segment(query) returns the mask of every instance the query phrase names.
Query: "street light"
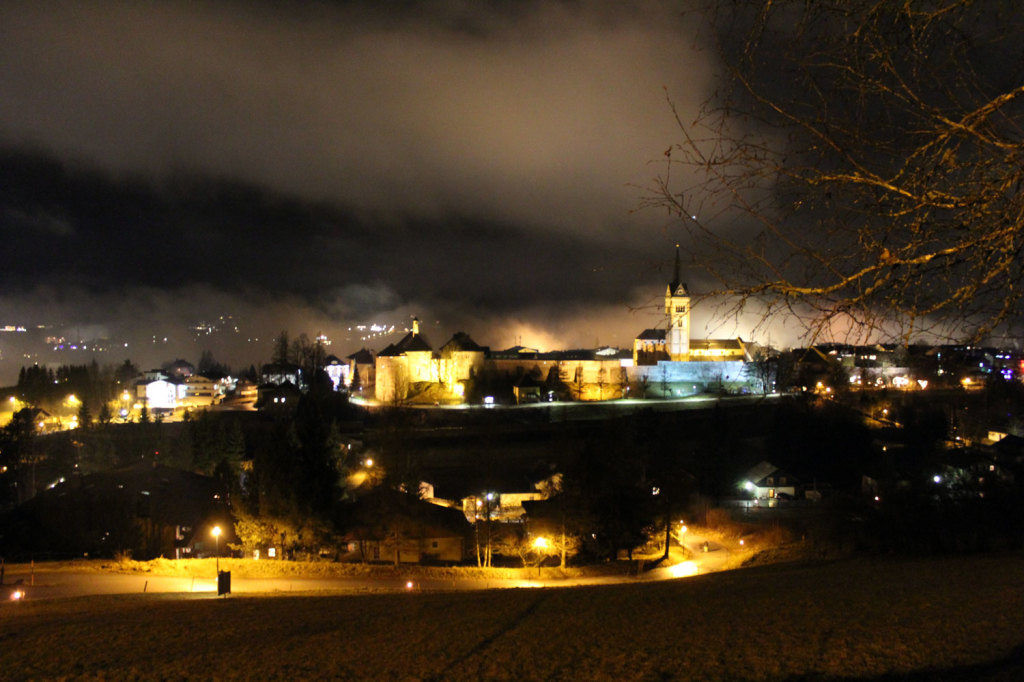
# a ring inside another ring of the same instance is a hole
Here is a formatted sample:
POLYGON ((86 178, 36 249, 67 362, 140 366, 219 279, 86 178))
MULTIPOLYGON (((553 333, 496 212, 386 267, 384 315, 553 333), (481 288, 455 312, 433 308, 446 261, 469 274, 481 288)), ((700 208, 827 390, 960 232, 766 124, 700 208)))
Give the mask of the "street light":
POLYGON ((533 540, 533 546, 540 556, 537 563, 537 573, 539 578, 541 574, 541 566, 548 551, 551 546, 551 544, 547 537, 539 536, 533 540))
POLYGON ((215 537, 215 541, 216 568, 219 576, 219 537, 221 533, 221 528, 218 526, 214 526, 211 531, 211 534, 215 537))

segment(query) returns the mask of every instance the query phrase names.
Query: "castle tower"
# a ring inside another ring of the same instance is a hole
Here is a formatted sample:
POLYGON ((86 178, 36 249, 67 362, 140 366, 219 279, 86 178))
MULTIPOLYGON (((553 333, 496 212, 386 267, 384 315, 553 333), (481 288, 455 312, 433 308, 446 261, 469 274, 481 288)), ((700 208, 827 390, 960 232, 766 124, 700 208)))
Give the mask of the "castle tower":
POLYGON ((679 244, 676 248, 674 278, 667 286, 665 298, 665 313, 668 319, 666 337, 666 350, 671 361, 688 361, 690 352, 690 298, 686 289, 686 285, 680 281, 680 265, 679 244))

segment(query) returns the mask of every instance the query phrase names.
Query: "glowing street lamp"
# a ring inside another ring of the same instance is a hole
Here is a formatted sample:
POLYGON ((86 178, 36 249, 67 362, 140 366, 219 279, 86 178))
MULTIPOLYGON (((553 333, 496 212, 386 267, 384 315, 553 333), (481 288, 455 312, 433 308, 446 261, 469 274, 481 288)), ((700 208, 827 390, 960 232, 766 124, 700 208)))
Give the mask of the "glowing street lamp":
POLYGON ((218 526, 214 526, 211 531, 211 533, 215 539, 216 570, 219 576, 219 539, 221 532, 221 528, 218 526))
POLYGON ((551 547, 551 543, 547 537, 539 536, 534 539, 532 544, 534 549, 537 550, 540 555, 537 564, 537 573, 539 579, 541 575, 541 566, 548 551, 551 547))

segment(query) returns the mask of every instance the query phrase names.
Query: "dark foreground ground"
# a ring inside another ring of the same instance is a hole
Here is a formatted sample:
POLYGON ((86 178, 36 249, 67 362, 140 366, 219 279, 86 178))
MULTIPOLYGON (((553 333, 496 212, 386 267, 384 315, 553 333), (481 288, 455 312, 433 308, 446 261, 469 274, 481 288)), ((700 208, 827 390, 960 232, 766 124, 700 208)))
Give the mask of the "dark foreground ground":
POLYGON ((201 678, 378 679, 730 680, 745 679, 1024 679, 1024 554, 947 559, 859 559, 828 564, 771 566, 650 584, 554 589, 497 590, 484 592, 282 596, 139 595, 32 601, 0 604, 0 678, 13 680, 66 678, 139 679, 201 678))

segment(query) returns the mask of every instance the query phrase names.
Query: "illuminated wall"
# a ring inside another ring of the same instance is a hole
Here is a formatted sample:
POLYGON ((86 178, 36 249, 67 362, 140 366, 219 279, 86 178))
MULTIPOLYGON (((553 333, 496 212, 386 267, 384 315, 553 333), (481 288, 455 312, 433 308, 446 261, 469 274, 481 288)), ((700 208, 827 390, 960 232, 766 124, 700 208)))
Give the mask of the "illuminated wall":
POLYGON ((174 409, 178 403, 178 387, 174 384, 165 380, 158 380, 145 384, 145 398, 148 409, 174 409))

